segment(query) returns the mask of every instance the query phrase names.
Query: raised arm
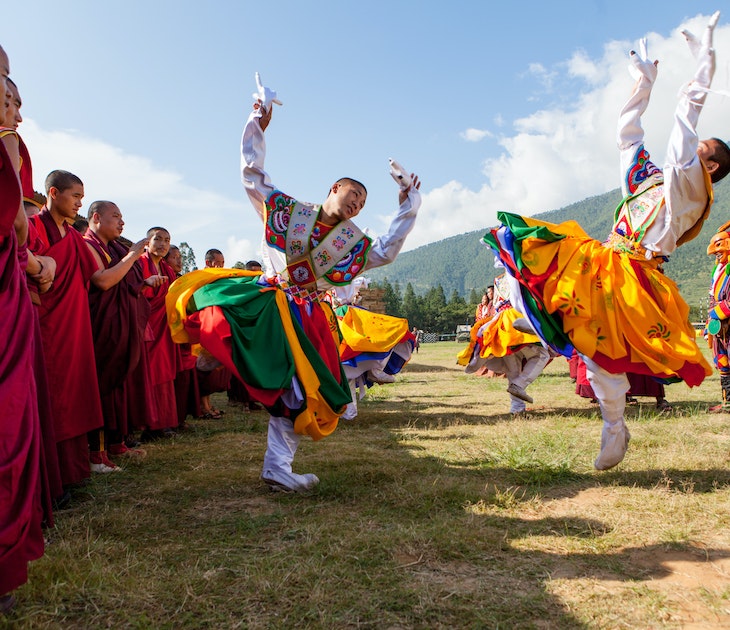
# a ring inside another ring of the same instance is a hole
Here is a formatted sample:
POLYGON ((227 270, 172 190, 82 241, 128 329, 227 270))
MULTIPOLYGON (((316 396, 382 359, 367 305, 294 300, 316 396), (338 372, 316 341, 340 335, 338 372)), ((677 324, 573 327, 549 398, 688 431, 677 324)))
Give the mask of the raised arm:
POLYGON ((662 251, 670 254, 677 245, 695 234, 698 224, 706 215, 710 200, 705 170, 697 154, 698 144, 696 125, 713 78, 715 67, 715 52, 712 47, 712 35, 720 13, 715 13, 711 18, 700 41, 685 30, 684 35, 698 64, 692 81, 683 89, 675 112, 674 123, 670 136, 664 168, 664 196, 667 212, 665 223, 669 227, 667 235, 657 240, 662 251))
POLYGON ((388 233, 375 239, 365 269, 379 267, 393 262, 402 248, 406 238, 414 226, 418 210, 421 204, 421 196, 419 191, 421 183, 416 175, 411 174, 412 184, 405 190, 399 190, 399 209, 389 228, 388 233))
POLYGON ((276 93, 261 84, 260 76, 256 72, 257 91, 254 95, 255 103, 244 128, 241 143, 241 163, 242 181, 250 200, 256 211, 263 220, 263 202, 275 189, 269 176, 264 169, 264 164, 266 152, 266 145, 264 133, 271 119, 273 104, 282 104, 276 97, 276 93))
POLYGON ((641 122, 641 117, 646 110, 650 99, 651 91, 657 75, 657 61, 651 61, 648 57, 646 39, 641 39, 638 53, 632 50, 630 54, 631 65, 629 70, 636 81, 630 97, 622 109, 619 117, 617 133, 617 142, 620 153, 620 163, 622 182, 622 192, 624 196, 633 193, 641 182, 656 169, 649 159, 649 155, 643 144, 644 132, 641 122))
POLYGON ((712 46, 714 28, 719 18, 719 12, 716 12, 710 19, 701 39, 697 39, 693 34, 686 30, 682 32, 697 63, 694 77, 682 91, 675 113, 674 125, 670 137, 666 160, 667 166, 683 168, 693 162, 699 162, 697 155, 697 148, 698 142, 696 126, 715 72, 715 52, 712 46))

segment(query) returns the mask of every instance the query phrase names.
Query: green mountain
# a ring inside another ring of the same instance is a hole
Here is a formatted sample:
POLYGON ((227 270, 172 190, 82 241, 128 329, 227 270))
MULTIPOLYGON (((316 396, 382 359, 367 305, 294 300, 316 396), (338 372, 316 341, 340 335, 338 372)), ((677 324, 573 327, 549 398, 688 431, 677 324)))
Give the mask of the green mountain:
MULTIPOLYGON (((416 294, 422 295, 431 288, 441 285, 447 297, 455 291, 468 299, 473 289, 480 294, 496 275, 491 252, 480 240, 489 228, 484 229, 458 235, 401 254, 393 264, 370 271, 367 275, 375 281, 387 279, 392 284, 399 283, 402 292, 410 282, 416 294)), ((715 187, 715 201, 710 216, 698 237, 678 249, 665 266, 665 273, 678 284, 685 299, 692 307, 701 307, 707 296, 713 267, 713 259, 705 254, 709 240, 719 226, 730 219, 730 177, 715 187)), ((575 219, 591 237, 602 240, 607 236, 611 228, 615 209, 621 199, 620 190, 616 190, 583 200, 560 209, 533 215, 542 220, 557 223, 575 219)))

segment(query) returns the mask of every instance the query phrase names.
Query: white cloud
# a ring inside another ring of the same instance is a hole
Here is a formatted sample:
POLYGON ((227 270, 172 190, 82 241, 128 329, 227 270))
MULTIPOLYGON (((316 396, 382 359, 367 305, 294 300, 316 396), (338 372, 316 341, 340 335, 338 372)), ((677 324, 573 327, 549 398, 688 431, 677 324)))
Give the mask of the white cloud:
POLYGON ((463 139, 469 142, 478 142, 482 140, 486 137, 493 137, 493 134, 487 130, 473 128, 469 128, 459 134, 463 139))
POLYGON ((542 63, 530 63, 528 66, 528 73, 536 77, 543 85, 544 89, 549 90, 551 89, 554 81, 558 74, 558 70, 548 70, 542 63))
POLYGON ((221 249, 230 264, 257 257, 258 243, 237 235, 261 234, 261 226, 242 191, 241 199, 229 199, 219 193, 188 185, 179 173, 159 168, 147 158, 127 153, 98 139, 87 137, 73 130, 49 131, 42 128, 34 121, 26 118, 19 130, 29 148, 33 162, 35 190, 43 191, 43 182, 47 173, 54 169, 61 168, 77 174, 84 182, 85 196, 81 214, 85 214, 89 204, 95 199, 107 199, 115 202, 121 208, 125 222, 125 236, 133 240, 143 238, 147 229, 155 224, 169 228, 174 243, 187 242, 194 250, 201 267, 205 251, 213 246, 221 249))
MULTIPOLYGON (((620 183, 615 131, 618 114, 634 83, 628 72, 628 52, 635 42, 614 42, 607 43, 600 59, 590 59, 582 52, 576 52, 568 63, 556 64, 569 76, 559 78, 563 81, 573 78, 573 107, 566 107, 564 98, 561 105, 540 110, 529 116, 512 121, 516 133, 498 138, 503 151, 497 158, 485 159, 483 167, 485 182, 478 190, 471 190, 455 180, 425 193, 418 222, 407 243, 408 250, 455 234, 484 228, 494 224, 498 209, 529 215, 557 208, 618 187, 620 183)), ((699 17, 678 28, 668 37, 648 34, 648 51, 651 56, 660 60, 659 75, 644 121, 646 145, 657 164, 663 161, 679 89, 694 75, 694 61, 679 31, 685 27, 700 34, 708 18, 699 17)), ((711 93, 708 97, 698 128, 699 136, 728 137, 727 111, 730 98, 711 93)), ((718 55, 718 65, 713 87, 719 91, 729 91, 730 77, 730 26, 716 28, 714 42, 718 55)), ((532 71, 542 78, 554 73, 540 64, 533 64, 532 71)))

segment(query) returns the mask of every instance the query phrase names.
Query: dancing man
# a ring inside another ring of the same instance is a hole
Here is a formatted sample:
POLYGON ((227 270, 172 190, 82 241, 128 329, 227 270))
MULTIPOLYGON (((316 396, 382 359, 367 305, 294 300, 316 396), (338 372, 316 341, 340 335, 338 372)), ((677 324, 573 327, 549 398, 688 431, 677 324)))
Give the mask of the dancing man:
POLYGON ((599 471, 612 468, 623 460, 631 436, 624 422, 625 395, 629 388, 626 372, 634 372, 669 381, 680 379, 695 387, 712 371, 696 344, 694 330, 689 322, 689 308, 680 295, 676 284, 664 276, 660 266, 678 246, 696 237, 709 213, 713 198, 712 184, 721 180, 730 171, 730 148, 718 138, 698 141, 696 126, 716 67, 711 38, 720 13, 713 14, 701 40, 685 30, 684 34, 697 63, 696 74, 680 95, 663 170, 653 165, 644 146, 641 116, 647 108, 658 65, 647 58, 646 43, 643 39, 638 53, 631 51, 632 73, 638 81, 619 118, 618 135, 625 197, 617 209, 614 227, 605 244, 591 239, 574 221, 556 225, 507 213, 497 214, 503 225, 492 230, 483 238, 521 285, 516 307, 527 316, 544 343, 569 358, 574 346, 586 362, 589 379, 599 401, 604 422, 600 453, 594 464, 599 471))
POLYGON ((292 473, 292 462, 302 435, 308 434, 315 440, 331 434, 351 398, 350 389, 339 359, 337 319, 324 298, 329 289, 350 285, 363 271, 393 262, 414 225, 420 202, 420 183, 414 174, 400 187, 398 211, 386 236, 374 238, 359 229, 352 221, 364 207, 367 193, 363 184, 351 178, 341 178, 332 185, 322 205, 302 203, 276 189, 264 169, 266 146, 264 133, 271 120, 276 93, 262 86, 257 74, 258 94, 242 135, 242 180, 255 210, 264 223, 264 273, 242 270, 208 269, 188 274, 174 286, 169 303, 173 336, 177 341, 197 340, 241 380, 253 399, 263 404, 270 414, 262 478, 274 491, 306 492, 320 483, 316 475, 292 473), (187 306, 194 304, 197 311, 191 315, 187 306))

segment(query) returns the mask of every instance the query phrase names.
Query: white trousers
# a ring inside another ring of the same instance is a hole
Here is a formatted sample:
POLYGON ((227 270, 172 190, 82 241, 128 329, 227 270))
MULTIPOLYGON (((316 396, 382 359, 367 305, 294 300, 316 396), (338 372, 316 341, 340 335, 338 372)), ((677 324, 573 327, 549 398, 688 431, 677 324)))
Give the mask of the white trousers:
MULTIPOLYGON (((535 344, 524 347, 516 353, 508 355, 502 358, 503 370, 510 384, 514 384, 525 390, 540 374, 551 358, 547 349, 540 345, 535 344)), ((510 394, 511 403, 510 408, 511 413, 520 413, 526 409, 526 402, 510 394)))
POLYGON ((626 394, 631 386, 625 373, 615 374, 610 373, 596 364, 593 360, 583 355, 580 355, 586 364, 587 377, 599 402, 601 413, 605 426, 615 425, 617 423, 623 423, 626 403, 626 394))
POLYGON ((263 470, 282 471, 288 473, 292 473, 292 462, 302 436, 294 432, 293 422, 287 418, 270 416, 268 424, 267 447, 264 457, 263 470))

